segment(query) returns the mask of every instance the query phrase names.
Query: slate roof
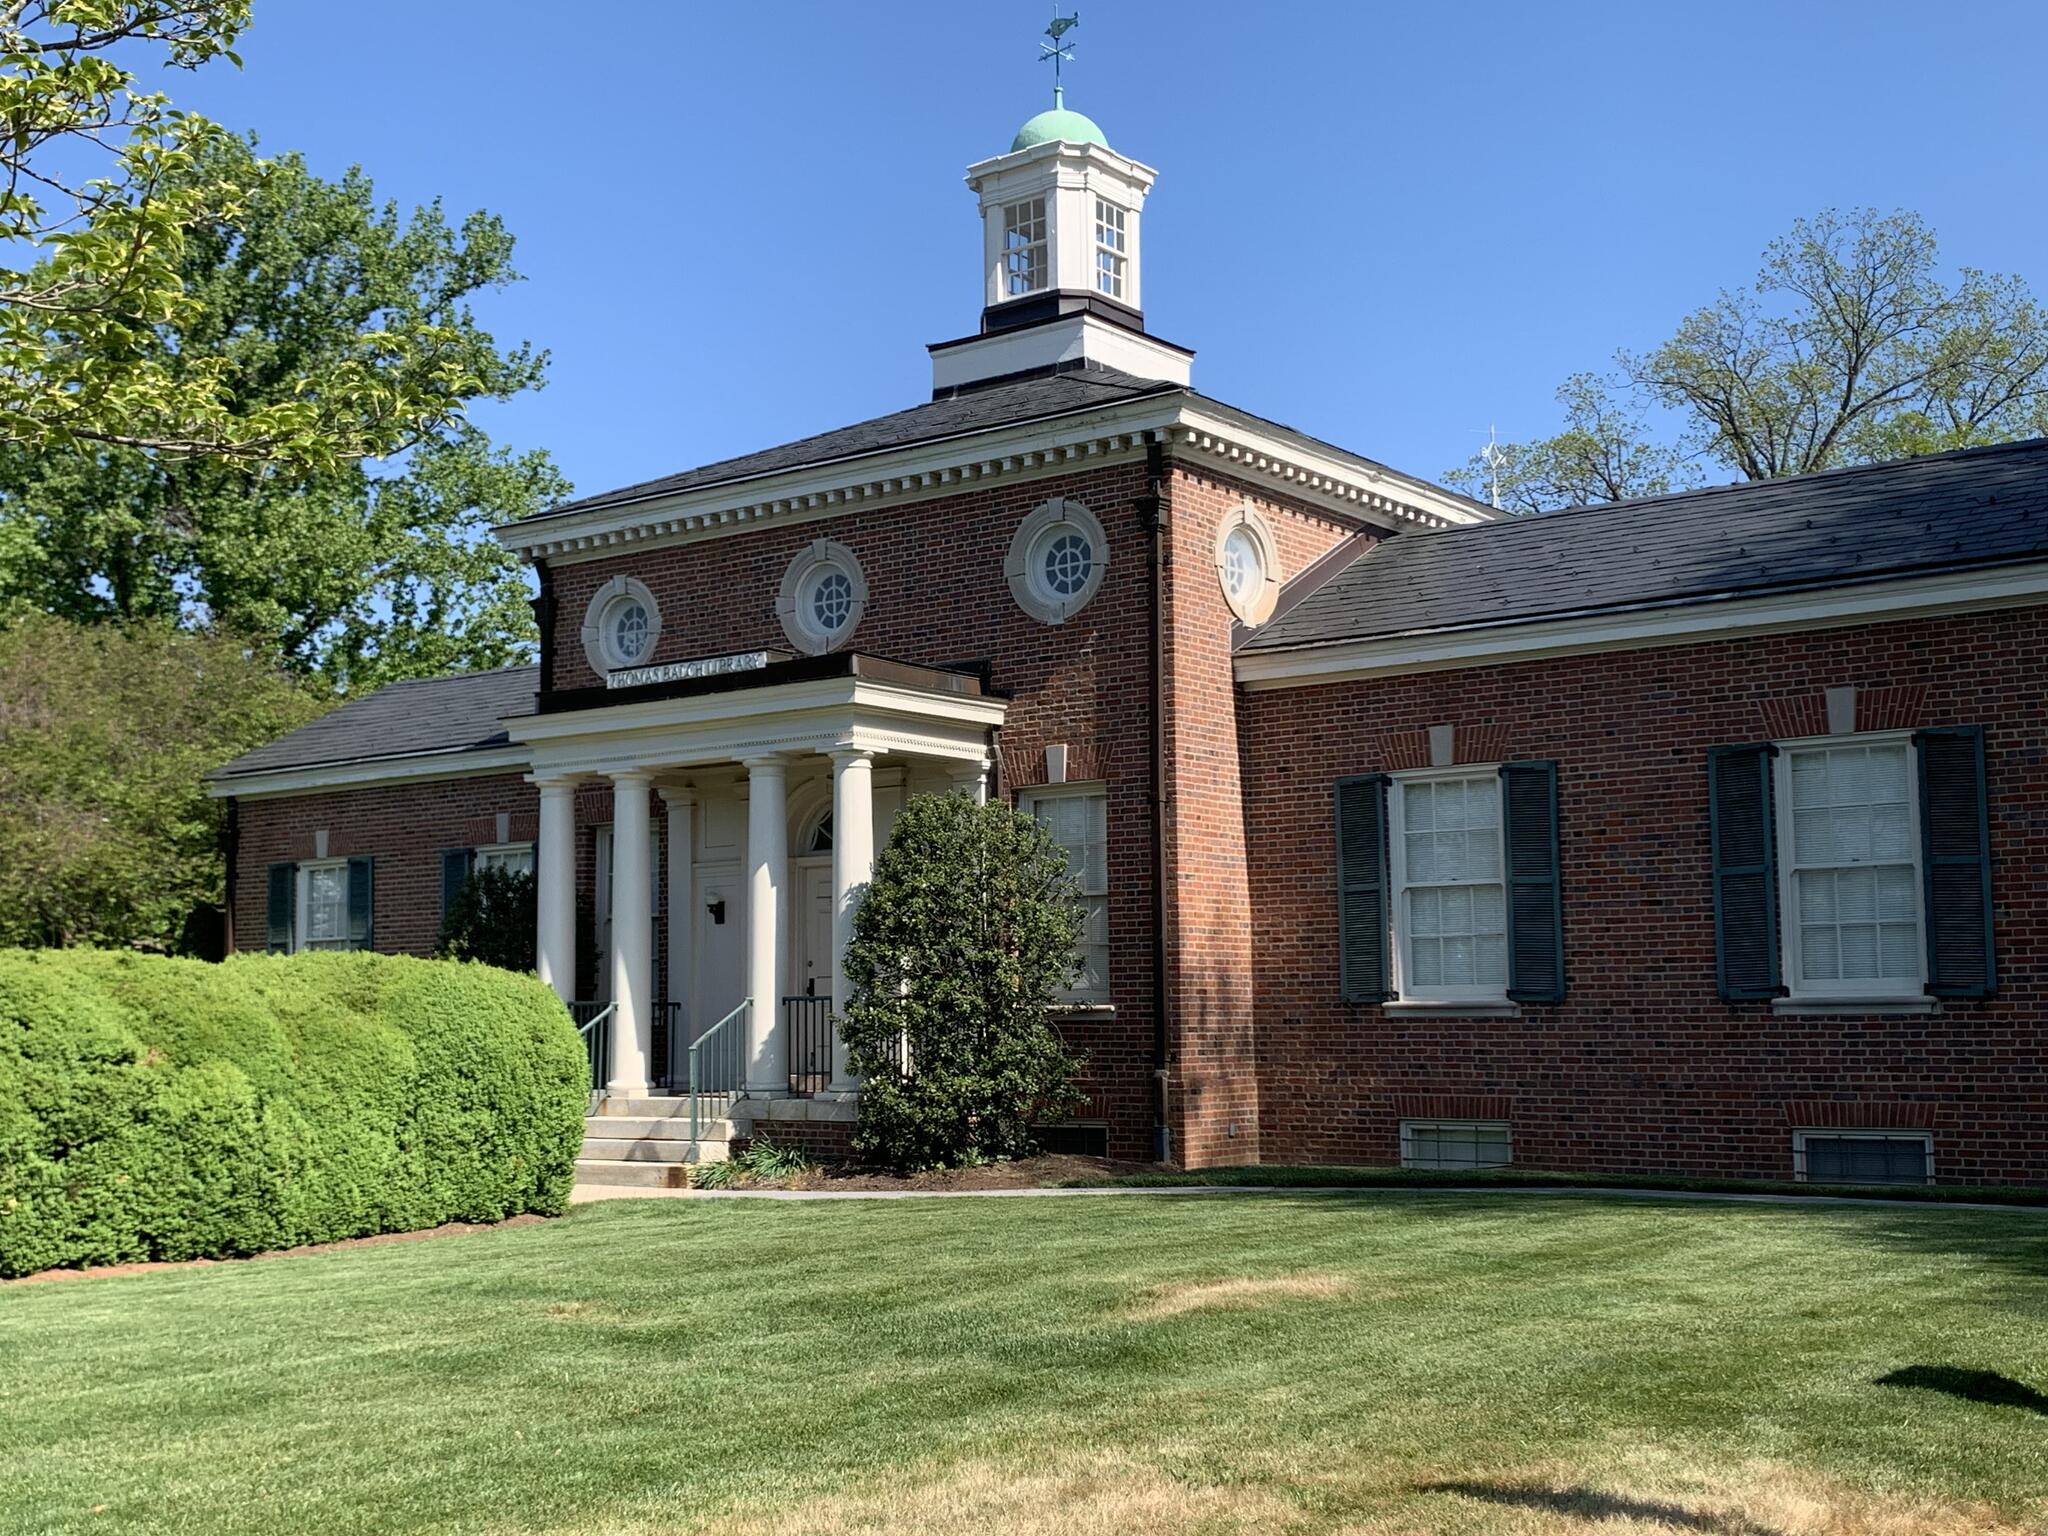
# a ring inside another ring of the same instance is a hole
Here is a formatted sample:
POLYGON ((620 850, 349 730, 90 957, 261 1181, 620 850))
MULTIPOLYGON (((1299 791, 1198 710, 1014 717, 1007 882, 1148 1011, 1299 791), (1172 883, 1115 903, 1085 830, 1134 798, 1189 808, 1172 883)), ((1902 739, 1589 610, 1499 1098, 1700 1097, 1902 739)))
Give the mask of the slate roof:
POLYGON ((2024 442, 1433 531, 1408 533, 1380 542, 1238 646, 1243 653, 1263 652, 1450 629, 1510 625, 1605 609, 1698 602, 1789 589, 1819 588, 2048 557, 2048 438, 2024 442))
MULTIPOLYGON (((1386 471, 1383 464, 1170 382, 1141 378, 1115 369, 1090 367, 1008 383, 965 389, 909 409, 751 454, 574 500, 510 526, 527 529, 562 517, 771 474, 1148 398, 1180 395, 1239 425, 1279 431, 1356 463, 1386 471)), ((1432 487, 1453 500, 1469 501, 1456 493, 1432 487)))
POLYGON ((394 683, 347 703, 299 729, 231 761, 207 776, 221 781, 275 770, 309 768, 431 753, 459 753, 509 745, 501 719, 535 712, 538 667, 524 666, 394 683))

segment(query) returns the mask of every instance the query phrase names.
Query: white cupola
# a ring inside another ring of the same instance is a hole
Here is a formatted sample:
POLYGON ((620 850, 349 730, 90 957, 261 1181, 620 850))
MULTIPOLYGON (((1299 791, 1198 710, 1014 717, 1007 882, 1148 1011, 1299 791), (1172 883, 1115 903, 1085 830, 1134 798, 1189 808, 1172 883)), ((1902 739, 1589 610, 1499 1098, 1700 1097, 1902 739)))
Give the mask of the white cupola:
POLYGON ((1182 384, 1189 382, 1192 353, 1146 334, 1142 309, 1142 210, 1157 173, 1111 150, 1100 128, 1083 114, 1067 110, 1057 90, 1053 108, 1030 119, 1016 134, 1009 152, 968 167, 967 184, 978 196, 983 223, 983 310, 979 335, 931 346, 935 394, 1021 376, 1096 366, 1182 384))

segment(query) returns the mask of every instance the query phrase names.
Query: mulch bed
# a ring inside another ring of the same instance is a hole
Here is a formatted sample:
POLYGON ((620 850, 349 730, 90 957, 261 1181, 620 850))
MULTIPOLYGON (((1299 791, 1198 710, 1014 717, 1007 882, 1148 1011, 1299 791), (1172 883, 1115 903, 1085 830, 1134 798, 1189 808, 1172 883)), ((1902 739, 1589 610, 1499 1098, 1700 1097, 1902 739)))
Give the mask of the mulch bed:
POLYGON ((844 1191, 977 1191, 1056 1186, 1074 1181, 1097 1182, 1120 1176, 1165 1170, 1158 1164, 1078 1155, 1051 1154, 1016 1160, 997 1162, 975 1167, 935 1170, 907 1176, 850 1165, 827 1166, 788 1178, 772 1180, 735 1179, 732 1188, 844 1191))

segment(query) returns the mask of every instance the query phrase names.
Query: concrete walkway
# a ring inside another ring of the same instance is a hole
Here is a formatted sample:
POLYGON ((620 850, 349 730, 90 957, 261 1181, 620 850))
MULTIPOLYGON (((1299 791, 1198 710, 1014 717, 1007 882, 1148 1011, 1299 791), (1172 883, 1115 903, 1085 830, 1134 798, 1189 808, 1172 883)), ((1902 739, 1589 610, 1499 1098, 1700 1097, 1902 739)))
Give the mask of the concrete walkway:
POLYGON ((571 1192, 572 1204, 621 1199, 753 1200, 801 1202, 925 1199, 1041 1198, 1107 1196, 1178 1196, 1299 1195, 1334 1196, 1503 1195, 1764 1204, 1771 1205, 1880 1207, 1907 1210, 1968 1210, 2028 1214, 2048 1219, 2048 1207, 1978 1202, 1919 1201, 1821 1195, 1683 1191, 1581 1186, 1298 1186, 1269 1185, 1032 1187, 982 1190, 702 1190, 591 1185, 578 1184, 571 1192))

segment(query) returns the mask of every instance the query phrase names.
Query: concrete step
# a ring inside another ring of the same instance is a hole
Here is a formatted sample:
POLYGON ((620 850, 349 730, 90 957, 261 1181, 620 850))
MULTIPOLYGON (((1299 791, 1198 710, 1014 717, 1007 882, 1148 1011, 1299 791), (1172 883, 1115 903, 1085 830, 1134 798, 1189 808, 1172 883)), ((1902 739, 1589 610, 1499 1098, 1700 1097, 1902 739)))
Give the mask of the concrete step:
POLYGON ((574 1167, 577 1185, 658 1188, 688 1188, 688 1166, 681 1163, 653 1163, 595 1159, 579 1159, 574 1167))
POLYGON ((587 1160, 605 1160, 641 1163, 662 1162, 723 1161, 727 1156, 728 1142, 724 1139, 704 1139, 694 1145, 686 1140, 623 1139, 586 1137, 582 1147, 582 1157, 587 1160))
POLYGON ((679 1114, 687 1117, 690 1100, 685 1096, 655 1096, 624 1098, 603 1098, 596 1107, 594 1115, 606 1117, 672 1117, 679 1114))
MULTIPOLYGON (((650 1139, 668 1141, 691 1139, 689 1116, 685 1115, 658 1117, 593 1116, 586 1117, 586 1137, 608 1139, 650 1139)), ((732 1120, 706 1117, 699 1123, 699 1135, 706 1139, 730 1140, 734 1133, 732 1120)))

